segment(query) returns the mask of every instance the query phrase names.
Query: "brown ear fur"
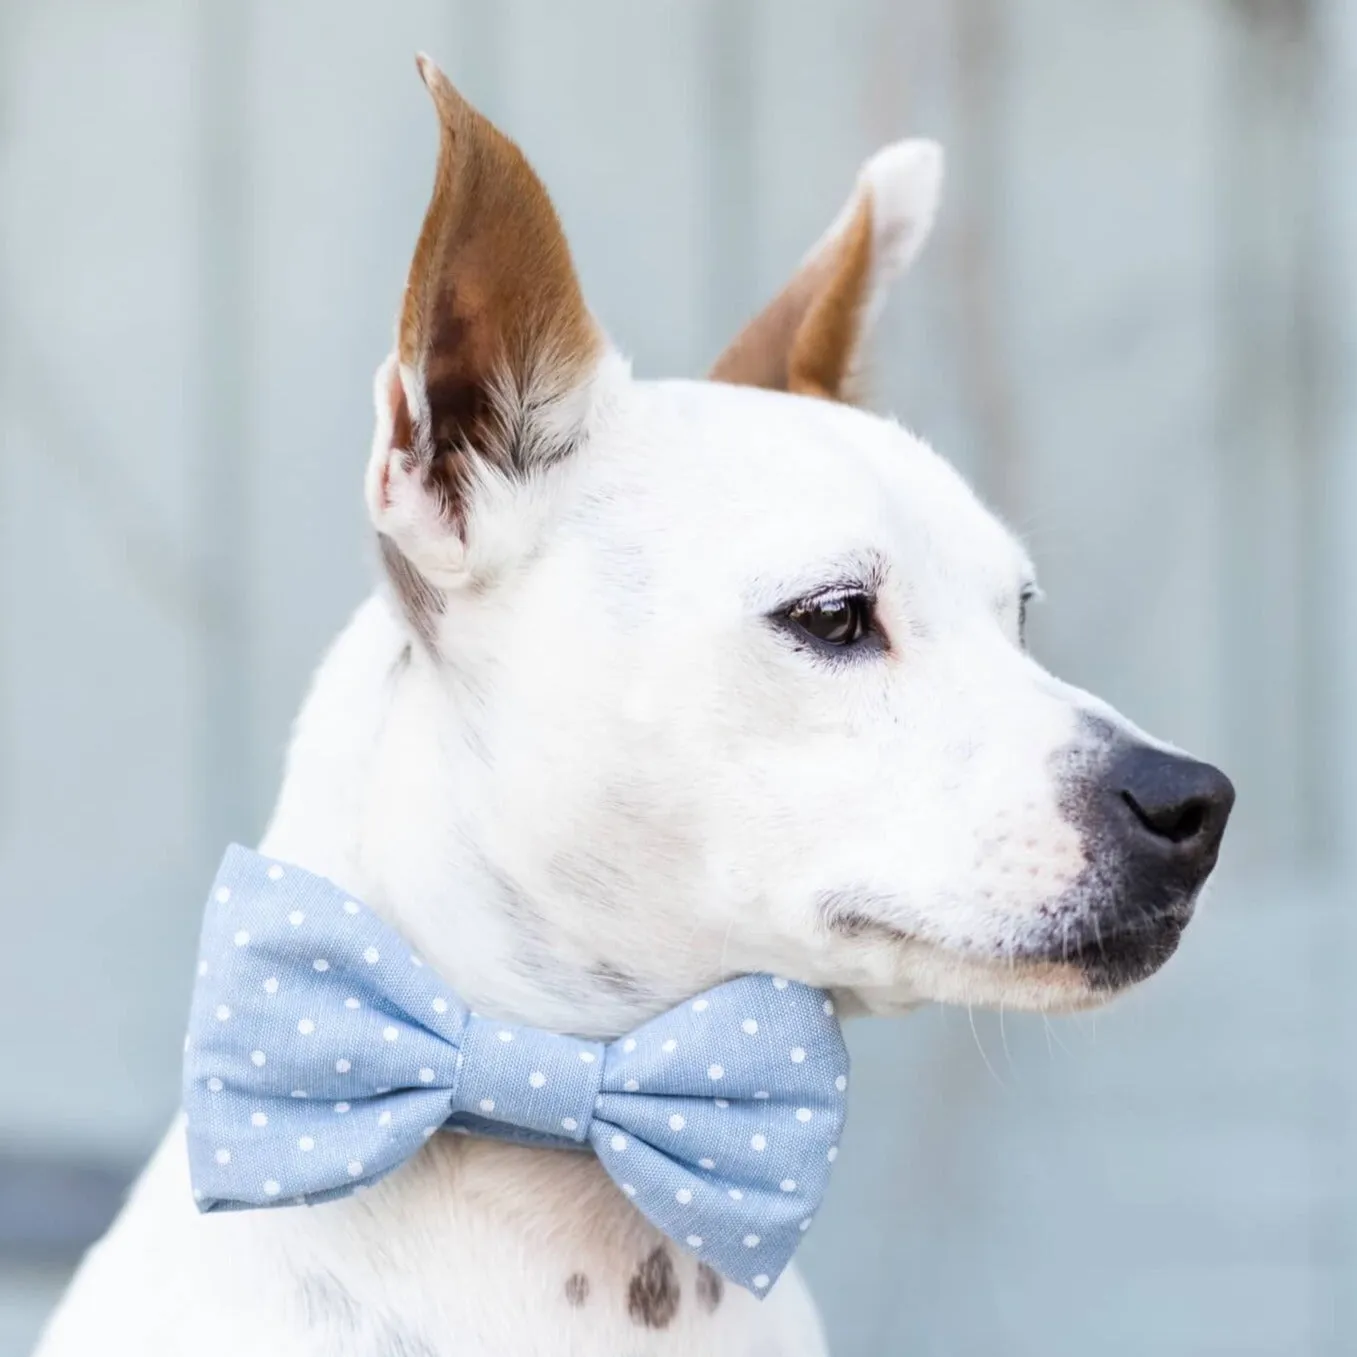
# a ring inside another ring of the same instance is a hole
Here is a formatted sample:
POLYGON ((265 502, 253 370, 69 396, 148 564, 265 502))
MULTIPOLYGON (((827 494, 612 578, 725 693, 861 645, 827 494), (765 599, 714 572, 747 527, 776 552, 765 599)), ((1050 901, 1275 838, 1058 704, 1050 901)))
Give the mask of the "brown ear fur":
MULTIPOLYGON (((509 470, 534 454, 523 446, 519 421, 580 384, 603 348, 600 334, 584 303, 565 238, 547 193, 518 148, 469 105, 428 57, 417 60, 440 119, 440 145, 434 188, 409 273, 399 320, 397 349, 403 393, 415 407, 394 418, 396 428, 407 425, 415 449, 431 460, 430 471, 452 489, 459 479, 455 464, 468 448, 509 470)), ((538 447, 538 458, 553 451, 538 447)))
POLYGON ((856 366, 866 321, 873 267, 873 211, 871 190, 865 188, 847 224, 809 258, 779 295, 747 325, 714 364, 710 379, 844 401, 855 399, 856 366))

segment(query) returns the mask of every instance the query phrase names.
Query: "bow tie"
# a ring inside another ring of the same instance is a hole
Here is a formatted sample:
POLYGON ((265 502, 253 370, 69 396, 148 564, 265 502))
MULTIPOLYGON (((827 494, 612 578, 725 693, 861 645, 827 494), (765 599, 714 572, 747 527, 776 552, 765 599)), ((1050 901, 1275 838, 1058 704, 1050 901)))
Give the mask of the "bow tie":
POLYGON ((326 879, 233 845, 223 859, 207 905, 184 1064, 184 1104, 194 1197, 202 1211, 324 1202, 372 1183, 411 1157, 440 1129, 559 1147, 591 1148, 614 1181, 655 1226, 732 1281, 762 1295, 789 1262, 824 1193, 842 1125, 848 1061, 832 1002, 823 992, 772 975, 748 975, 720 985, 606 1044, 485 1019, 469 1011, 393 930, 326 879))

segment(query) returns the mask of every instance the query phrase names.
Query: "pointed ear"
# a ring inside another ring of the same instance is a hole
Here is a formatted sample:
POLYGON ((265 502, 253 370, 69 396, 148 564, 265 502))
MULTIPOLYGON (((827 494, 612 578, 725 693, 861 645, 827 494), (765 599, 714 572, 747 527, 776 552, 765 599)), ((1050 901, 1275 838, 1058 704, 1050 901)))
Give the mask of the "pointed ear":
POLYGON ((711 380, 776 389, 836 400, 855 399, 865 339, 880 310, 888 284, 912 263, 930 232, 941 191, 943 160, 941 148, 931 141, 909 140, 885 148, 864 164, 849 202, 780 294, 747 326, 714 364, 711 380))
POLYGON ((440 121, 440 144, 433 192, 410 268, 399 319, 396 351, 382 368, 377 385, 377 437, 369 480, 369 503, 379 530, 392 537, 416 564, 431 553, 430 535, 438 523, 464 537, 471 490, 483 478, 510 480, 563 456, 577 440, 587 411, 591 377, 605 349, 602 336, 584 303, 561 226, 545 190, 518 148, 467 103, 432 61, 421 55, 417 62, 440 121))

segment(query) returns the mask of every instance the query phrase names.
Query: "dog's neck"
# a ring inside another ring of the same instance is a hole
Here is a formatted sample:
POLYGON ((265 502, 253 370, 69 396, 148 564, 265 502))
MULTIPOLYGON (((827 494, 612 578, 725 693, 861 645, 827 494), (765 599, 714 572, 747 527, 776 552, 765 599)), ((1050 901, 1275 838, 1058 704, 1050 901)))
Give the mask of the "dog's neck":
POLYGON ((602 1039, 615 1036, 737 970, 718 942, 708 949, 709 965, 675 966, 663 960, 691 950, 692 932, 682 940, 629 933, 624 919, 607 939, 598 937, 587 921, 595 915, 588 880, 566 881, 549 897, 524 888, 487 847, 477 811, 487 773, 486 759, 460 732, 422 726, 429 712, 419 693, 428 661, 384 594, 365 602, 325 657, 299 716, 276 809, 260 850, 328 878, 378 911, 416 947, 469 1005, 487 1015, 602 1039))

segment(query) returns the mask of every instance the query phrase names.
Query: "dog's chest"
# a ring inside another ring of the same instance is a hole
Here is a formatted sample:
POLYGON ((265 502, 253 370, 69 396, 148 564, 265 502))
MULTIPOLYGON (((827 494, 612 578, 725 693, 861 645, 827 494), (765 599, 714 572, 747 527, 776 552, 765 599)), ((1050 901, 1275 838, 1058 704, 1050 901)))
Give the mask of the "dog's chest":
MULTIPOLYGON (((346 1266, 314 1270, 297 1278, 299 1312, 319 1351, 365 1357, 469 1357, 473 1354, 560 1357, 599 1353, 811 1357, 823 1352, 815 1313, 799 1277, 793 1271, 765 1302, 732 1285, 659 1234, 623 1199, 592 1157, 441 1137, 417 1162, 354 1207, 379 1211, 384 1235, 364 1238, 346 1266)), ((306 1213, 319 1222, 324 1211, 306 1213)))

